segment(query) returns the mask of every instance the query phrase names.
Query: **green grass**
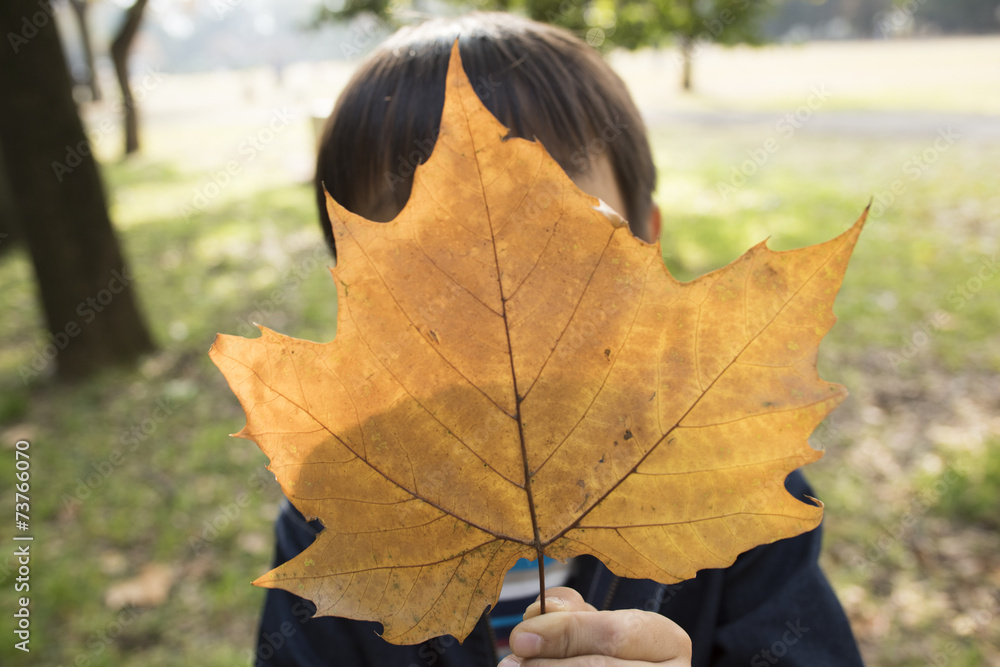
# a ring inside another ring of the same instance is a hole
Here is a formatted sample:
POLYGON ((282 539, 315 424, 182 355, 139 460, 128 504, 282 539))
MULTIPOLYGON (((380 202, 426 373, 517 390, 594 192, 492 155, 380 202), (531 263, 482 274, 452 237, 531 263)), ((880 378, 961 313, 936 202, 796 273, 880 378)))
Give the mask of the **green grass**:
MULTIPOLYGON (((41 377, 25 386, 17 373, 45 340, 28 261, 21 251, 0 258, 0 432, 5 453, 18 436, 32 441, 33 634, 30 664, 6 641, 0 645, 3 664, 175 665, 246 665, 262 593, 248 583, 270 566, 271 526, 280 496, 254 443, 226 437, 244 424, 243 413, 206 354, 216 332, 251 335, 254 321, 303 339, 326 340, 333 336, 337 306, 308 187, 287 177, 282 156, 294 149, 276 143, 202 211, 185 218, 179 212, 216 169, 206 155, 228 156, 250 127, 205 130, 149 127, 147 156, 105 167, 114 214, 152 331, 161 348, 133 370, 113 369, 77 385, 63 386, 41 377), (110 590, 156 563, 173 569, 170 595, 126 620, 104 600, 110 590)), ((872 217, 861 238, 835 308, 840 320, 820 349, 822 377, 847 384, 854 394, 814 437, 829 453, 807 472, 827 506, 825 565, 850 611, 870 665, 917 665, 957 641, 950 664, 979 664, 998 655, 976 646, 982 638, 997 640, 996 625, 956 637, 950 620, 984 603, 949 597, 955 588, 975 589, 980 580, 951 573, 946 561, 928 566, 918 558, 938 558, 933 546, 914 546, 923 531, 936 537, 991 523, 1000 489, 995 442, 957 455, 943 427, 974 423, 998 400, 993 374, 1000 368, 1000 312, 995 306, 999 280, 986 281, 966 298, 953 297, 995 251, 1000 232, 1000 198, 995 187, 1000 144, 958 142, 915 180, 903 173, 904 161, 927 146, 918 139, 865 139, 797 133, 738 189, 722 199, 718 187, 768 136, 768 128, 653 127, 661 184, 657 197, 664 216, 663 253, 670 270, 684 281, 721 266, 766 237, 774 250, 821 242, 847 229, 873 196, 903 178, 907 189, 882 215, 872 217), (968 474, 910 529, 863 569, 851 564, 914 504, 917 494, 935 481, 934 461, 945 464, 968 455, 968 474), (930 591, 925 611, 910 619, 896 599, 905 590, 930 591), (940 328, 927 325, 942 311, 949 316, 940 328), (961 414, 944 403, 963 400, 961 414), (924 419, 940 429, 929 436, 924 419)), ((0 610, 14 607, 9 577, 0 588, 0 610)), ((11 497, 11 476, 3 475, 0 496, 11 497)), ((304 128, 287 132, 301 144, 304 128)), ((0 628, 10 638, 10 615, 0 628)))
POLYGON ((942 516, 957 518, 965 522, 980 524, 994 531, 1000 529, 1000 441, 993 439, 977 450, 958 453, 954 460, 955 470, 927 476, 922 482, 921 487, 936 498, 934 509, 942 516))

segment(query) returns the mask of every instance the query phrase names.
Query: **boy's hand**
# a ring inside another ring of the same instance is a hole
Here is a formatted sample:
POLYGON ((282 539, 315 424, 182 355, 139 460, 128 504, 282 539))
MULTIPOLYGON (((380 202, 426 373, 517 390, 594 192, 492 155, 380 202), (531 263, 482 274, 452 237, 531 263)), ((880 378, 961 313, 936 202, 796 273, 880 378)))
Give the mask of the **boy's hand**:
POLYGON ((513 667, 518 664, 527 667, 637 667, 657 665, 667 667, 691 667, 691 641, 687 634, 676 624, 660 614, 636 610, 598 611, 571 588, 560 587, 546 590, 546 614, 540 615, 540 603, 536 601, 526 609, 523 621, 512 630, 510 644, 514 654, 504 659, 498 667, 513 667), (595 656, 604 656, 605 660, 595 660, 595 656))

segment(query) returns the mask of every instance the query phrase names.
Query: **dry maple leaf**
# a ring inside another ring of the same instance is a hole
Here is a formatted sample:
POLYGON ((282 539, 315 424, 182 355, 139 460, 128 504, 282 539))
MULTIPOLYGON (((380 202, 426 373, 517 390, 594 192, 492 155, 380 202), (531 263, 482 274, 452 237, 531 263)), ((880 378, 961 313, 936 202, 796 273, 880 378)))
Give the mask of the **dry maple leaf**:
POLYGON ((291 591, 316 603, 319 614, 379 621, 389 642, 414 643, 446 633, 465 638, 488 605, 496 603, 506 570, 520 557, 595 555, 618 575, 670 583, 692 577, 701 568, 726 566, 748 548, 805 532, 819 524, 823 506, 799 502, 782 485, 789 472, 822 456, 806 440, 814 428, 846 394, 843 387, 819 380, 815 367, 818 344, 835 320, 831 307, 864 218, 837 239, 805 249, 775 253, 760 244, 727 267, 684 285, 669 276, 658 247, 634 238, 618 215, 578 189, 538 143, 514 138, 481 104, 463 72, 456 47, 452 53, 440 133, 431 158, 417 170, 410 200, 394 221, 376 224, 327 199, 338 247, 338 327, 335 341, 323 344, 294 339, 266 330, 256 340, 220 335, 210 353, 248 414, 239 436, 257 441, 288 498, 306 517, 319 517, 326 528, 306 551, 253 583, 291 591))

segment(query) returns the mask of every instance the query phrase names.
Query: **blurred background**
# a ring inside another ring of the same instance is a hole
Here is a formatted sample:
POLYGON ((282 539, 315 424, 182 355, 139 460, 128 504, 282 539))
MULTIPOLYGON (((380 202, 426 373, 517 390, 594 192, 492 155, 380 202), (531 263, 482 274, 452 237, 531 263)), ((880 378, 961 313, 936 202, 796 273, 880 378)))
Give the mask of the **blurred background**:
MULTIPOLYGON (((336 300, 310 188, 317 128, 360 58, 400 25, 475 8, 506 8, 565 25, 604 53, 628 84, 647 122, 660 174, 656 197, 664 215, 663 256, 670 270, 684 281, 723 265, 765 237, 776 250, 825 241, 848 227, 871 199, 873 208, 835 307, 840 320, 819 350, 821 376, 847 385, 852 395, 813 435, 827 456, 805 470, 827 508, 824 562, 870 665, 1000 665, 1000 353, 997 246, 1000 231, 1000 2, 994 0, 632 0, 462 2, 358 0, 78 0, 60 2, 5 0, 0 19, 0 338, 0 495, 13 506, 16 441, 30 441, 31 654, 13 647, 16 564, 10 545, 0 553, 3 664, 64 665, 249 665, 262 592, 248 583, 269 568, 279 491, 254 443, 226 437, 244 425, 242 410, 206 354, 216 332, 253 335, 255 322, 297 337, 328 341, 335 333, 336 300)), ((15 531, 12 521, 0 529, 6 543, 15 531)))

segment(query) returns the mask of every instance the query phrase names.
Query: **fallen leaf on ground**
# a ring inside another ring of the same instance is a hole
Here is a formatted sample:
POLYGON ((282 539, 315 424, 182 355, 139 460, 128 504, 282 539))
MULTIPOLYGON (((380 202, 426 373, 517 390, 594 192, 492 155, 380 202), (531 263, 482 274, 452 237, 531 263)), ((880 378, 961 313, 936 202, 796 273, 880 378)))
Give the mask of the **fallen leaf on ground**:
POLYGON ((145 565, 137 576, 112 585, 106 590, 104 597, 105 605, 113 609, 117 609, 128 606, 143 607, 156 607, 165 602, 169 595, 170 590, 175 580, 175 572, 171 566, 160 563, 152 563, 145 565))

